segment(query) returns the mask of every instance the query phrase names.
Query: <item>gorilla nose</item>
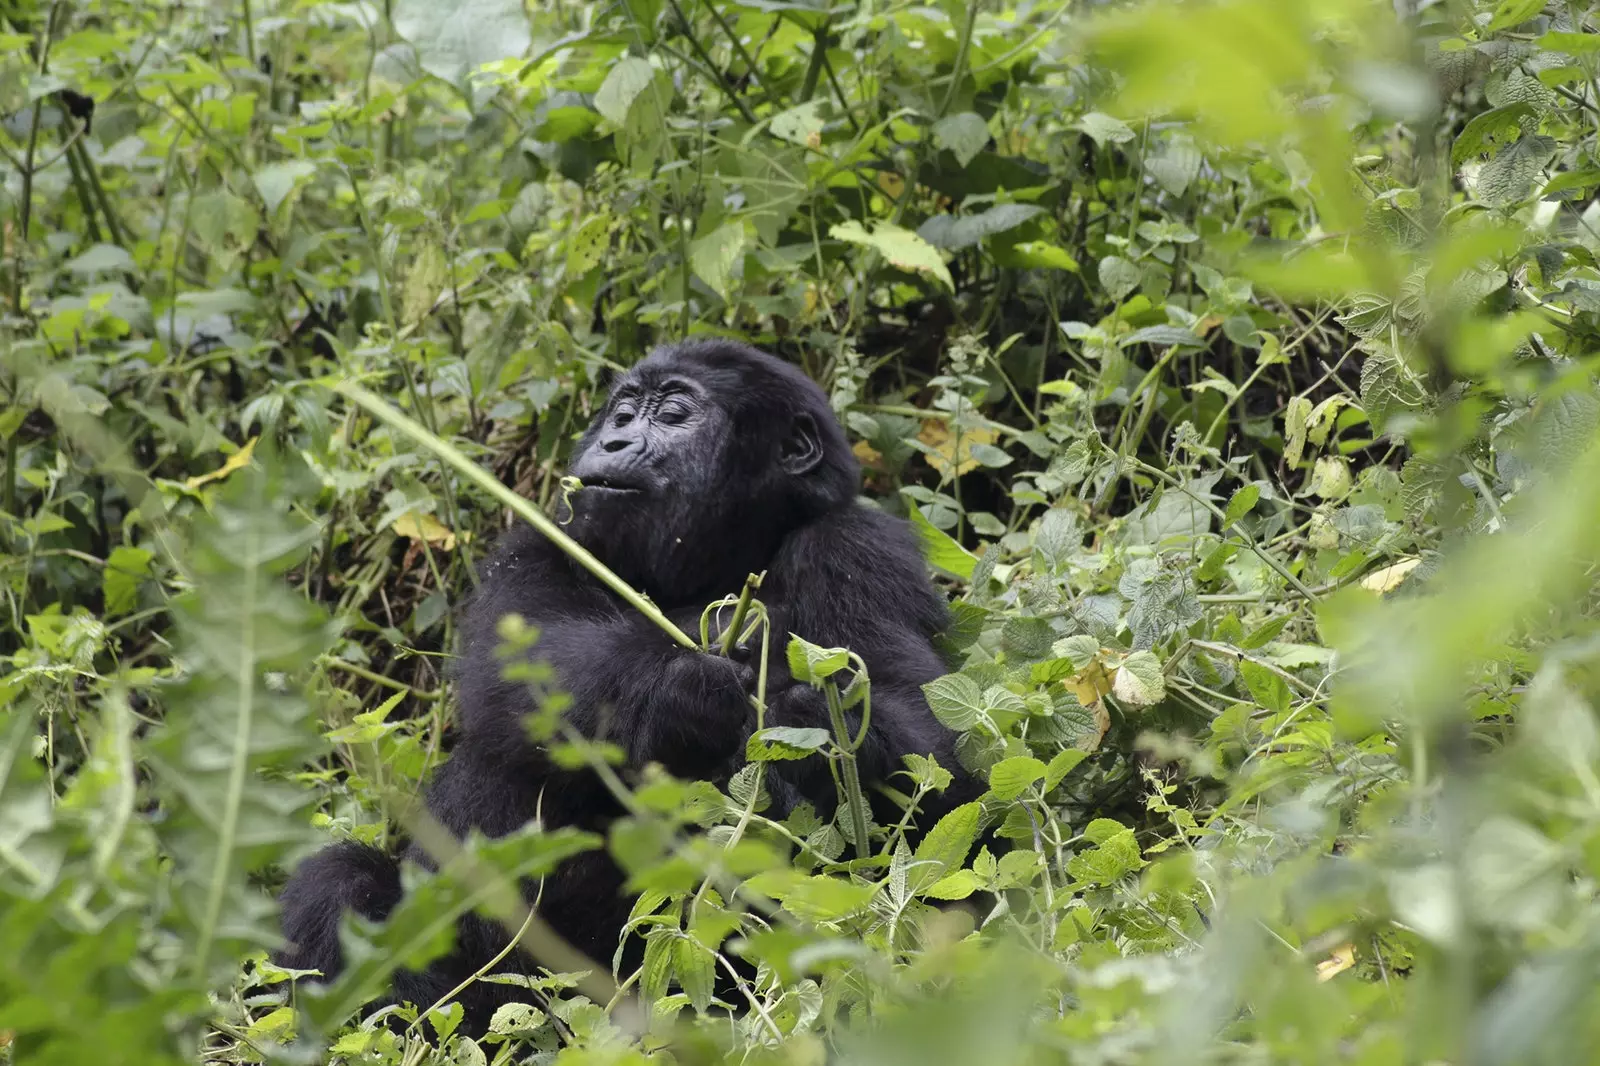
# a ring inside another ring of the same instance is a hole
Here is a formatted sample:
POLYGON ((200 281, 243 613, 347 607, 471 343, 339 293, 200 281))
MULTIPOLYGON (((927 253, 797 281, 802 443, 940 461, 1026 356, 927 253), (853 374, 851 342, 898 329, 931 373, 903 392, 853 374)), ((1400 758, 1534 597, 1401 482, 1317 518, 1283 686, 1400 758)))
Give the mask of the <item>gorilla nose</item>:
POLYGON ((608 453, 613 453, 621 451, 625 449, 632 443, 629 439, 625 438, 614 437, 601 442, 601 446, 602 450, 608 453))

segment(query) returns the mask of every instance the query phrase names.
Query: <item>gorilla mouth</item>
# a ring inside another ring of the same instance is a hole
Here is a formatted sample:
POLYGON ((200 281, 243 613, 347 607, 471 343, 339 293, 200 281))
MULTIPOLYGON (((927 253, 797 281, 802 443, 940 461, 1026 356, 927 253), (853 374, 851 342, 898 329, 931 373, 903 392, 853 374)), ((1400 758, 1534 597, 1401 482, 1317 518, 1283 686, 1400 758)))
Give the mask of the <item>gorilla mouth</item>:
POLYGON ((642 491, 642 487, 606 477, 597 477, 590 480, 583 480, 581 488, 585 491, 597 490, 604 493, 612 494, 638 493, 642 491))

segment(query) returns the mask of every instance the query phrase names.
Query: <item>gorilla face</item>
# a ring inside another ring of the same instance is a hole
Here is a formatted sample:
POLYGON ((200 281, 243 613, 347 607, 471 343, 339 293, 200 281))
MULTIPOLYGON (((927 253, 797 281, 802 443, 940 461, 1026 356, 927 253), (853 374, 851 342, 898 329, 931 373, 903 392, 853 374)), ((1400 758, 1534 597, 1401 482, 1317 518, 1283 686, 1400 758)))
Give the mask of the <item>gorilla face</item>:
POLYGON ((645 366, 618 384, 605 408, 598 415, 569 471, 583 482, 583 505, 633 507, 641 501, 628 499, 637 495, 648 501, 670 497, 705 498, 716 488, 718 469, 728 450, 724 444, 729 420, 700 384, 680 374, 653 374, 645 366))
POLYGON ((772 553, 779 538, 811 512, 850 501, 858 471, 820 389, 787 364, 742 345, 715 341, 679 345, 657 351, 618 379, 607 402, 582 437, 568 471, 584 485, 571 499, 573 535, 631 584, 663 603, 708 599, 733 592, 772 553), (846 458, 825 463, 827 453, 846 458))

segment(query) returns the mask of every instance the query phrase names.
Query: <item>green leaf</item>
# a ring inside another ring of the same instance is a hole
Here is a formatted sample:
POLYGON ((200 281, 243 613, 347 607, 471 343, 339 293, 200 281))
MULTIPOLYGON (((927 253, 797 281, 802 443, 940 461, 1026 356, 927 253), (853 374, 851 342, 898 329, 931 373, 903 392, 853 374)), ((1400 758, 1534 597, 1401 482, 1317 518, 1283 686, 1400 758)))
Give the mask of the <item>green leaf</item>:
POLYGON ((690 247, 690 263, 695 272, 726 301, 730 301, 730 285, 735 272, 734 268, 744 260, 745 228, 739 221, 729 221, 710 233, 691 242, 690 247))
POLYGON ((791 674, 796 680, 813 685, 818 685, 849 665, 849 654, 846 648, 823 648, 792 635, 787 648, 787 660, 791 674))
POLYGON ((531 45, 530 29, 522 0, 394 0, 389 16, 397 34, 412 45, 424 70, 453 85, 462 86, 467 74, 486 63, 523 56, 531 45))
POLYGON ((746 757, 750 762, 760 762, 806 758, 829 741, 831 735, 827 729, 807 727, 769 727, 753 734, 747 742, 746 757))
POLYGON ((960 869, 924 888, 920 893, 923 897, 941 900, 958 900, 967 898, 984 886, 973 870, 960 869))
POLYGON ((1087 758, 1089 753, 1077 748, 1065 748, 1057 753, 1046 767, 1043 789, 1047 793, 1053 789, 1080 763, 1087 758))
POLYGON ((1297 395, 1290 399, 1285 410, 1284 451, 1284 461, 1286 466, 1292 468, 1298 464, 1302 456, 1307 437, 1309 419, 1313 408, 1311 401, 1307 397, 1297 395))
POLYGON ((957 807, 944 816, 918 845, 914 857, 917 863, 911 870, 908 879, 911 892, 917 892, 922 886, 931 885, 962 865, 976 840, 982 807, 978 802, 971 802, 957 807))
POLYGON ((104 243, 94 245, 78 256, 65 263, 67 269, 75 274, 90 275, 115 271, 129 271, 135 268, 135 262, 131 254, 119 246, 104 243))
POLYGON ((1046 241, 1035 240, 1020 242, 1002 250, 997 250, 996 259, 1003 266, 1025 269, 1053 269, 1071 272, 1079 272, 1079 264, 1067 251, 1046 241))
POLYGON ((1526 135, 1486 164, 1479 173, 1477 191, 1480 199, 1491 206, 1508 207, 1518 204, 1527 198, 1544 167, 1558 146, 1550 136, 1526 135))
POLYGON ((934 124, 933 131, 936 144, 951 151, 964 169, 983 149, 991 138, 987 125, 982 117, 972 112, 963 112, 945 117, 934 124))
POLYGON ((811 147, 813 138, 819 137, 825 125, 822 111, 826 101, 820 97, 774 115, 769 128, 775 136, 801 147, 811 147))
POLYGON ((1515 26, 1532 19, 1543 10, 1546 0, 1502 0, 1495 8, 1494 14, 1487 28, 1490 33, 1515 26))
POLYGON ((1453 145, 1451 155, 1452 163, 1458 166, 1470 158, 1484 153, 1495 147, 1497 141, 1520 135, 1523 121, 1535 113, 1530 103, 1523 101, 1479 113, 1467 123, 1453 145))
POLYGON ((978 557, 969 552, 951 537, 933 525, 913 502, 907 509, 910 522, 922 548, 924 556, 929 564, 963 580, 970 580, 978 561, 978 557))
POLYGON ((1258 484, 1251 483, 1245 485, 1234 493, 1225 510, 1222 524, 1224 529, 1237 522, 1253 509, 1262 494, 1258 484))
POLYGON ((678 937, 674 939, 673 956, 673 969, 679 984, 688 996, 695 1010, 701 1012, 707 1009, 713 996, 714 978, 714 957, 708 949, 689 937, 678 937))
POLYGON ((969 729, 979 721, 983 712, 983 693, 977 682, 962 674, 949 674, 923 685, 923 691, 936 718, 947 727, 959 731, 969 729))
POLYGON ((782 869, 756 875, 747 882, 753 890, 767 894, 779 900, 786 910, 807 921, 820 922, 836 920, 855 913, 865 907, 876 892, 875 886, 823 875, 803 876, 792 870, 782 869))
POLYGON ((1208 343, 1186 328, 1168 325, 1158 325, 1139 329, 1119 340, 1119 347, 1124 348, 1143 343, 1166 347, 1176 347, 1196 349, 1205 348, 1208 343))
POLYGON ((278 208, 300 183, 316 172, 316 165, 313 161, 296 159, 270 164, 255 171, 252 179, 270 214, 275 214, 278 208))
POLYGON ((137 606, 137 592, 140 585, 150 574, 150 566, 153 556, 150 551, 126 545, 118 545, 109 555, 102 576, 102 587, 106 615, 126 614, 137 606))
POLYGON ((989 772, 989 783, 990 793, 999 799, 1008 801, 1014 799, 1046 774, 1046 765, 1040 760, 1030 756, 1017 756, 1004 759, 992 766, 989 772))
POLYGON ((1102 148, 1108 143, 1121 144, 1133 140, 1137 135, 1134 130, 1121 120, 1100 112, 1089 112, 1072 125, 1089 136, 1102 148))
POLYGON ((1120 301, 1135 289, 1142 281, 1142 274, 1136 265, 1124 258, 1115 255, 1102 258, 1098 265, 1098 275, 1100 282, 1114 301, 1120 301))
POLYGON ((996 205, 980 213, 960 217, 950 214, 935 215, 923 223, 917 231, 917 235, 934 246, 949 251, 955 251, 978 245, 986 238, 1014 228, 1043 213, 1043 208, 1030 204, 1011 203, 996 205))
POLYGON ((594 97, 595 108, 606 118, 619 127, 627 122, 629 111, 634 102, 653 82, 657 69, 647 60, 632 55, 618 61, 611 69, 594 97))
POLYGON ((936 249, 916 233, 886 222, 875 222, 870 234, 855 219, 830 226, 829 235, 835 239, 875 250, 892 265, 907 272, 924 274, 940 282, 945 288, 953 291, 953 281, 947 267, 936 249))
POLYGON ((1536 46, 1545 50, 1562 52, 1572 56, 1585 56, 1600 53, 1600 34, 1552 31, 1546 33, 1535 41, 1536 46))
POLYGON ((1113 694, 1123 703, 1136 707, 1148 706, 1161 701, 1165 696, 1165 678, 1160 661, 1151 651, 1135 651, 1118 668, 1113 685, 1113 694))

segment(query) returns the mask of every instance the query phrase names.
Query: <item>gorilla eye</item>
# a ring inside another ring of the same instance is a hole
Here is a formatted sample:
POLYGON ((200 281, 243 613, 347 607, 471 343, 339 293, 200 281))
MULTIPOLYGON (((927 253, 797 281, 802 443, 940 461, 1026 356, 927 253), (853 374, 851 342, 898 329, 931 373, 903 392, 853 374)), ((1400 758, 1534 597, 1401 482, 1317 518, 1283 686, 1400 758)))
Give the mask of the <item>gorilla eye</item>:
POLYGON ((633 411, 629 409, 620 409, 614 413, 613 419, 614 425, 619 427, 624 426, 631 422, 635 417, 633 411))
POLYGON ((658 420, 669 425, 678 425, 686 421, 692 413, 691 409, 685 404, 669 402, 662 406, 657 415, 658 420))

